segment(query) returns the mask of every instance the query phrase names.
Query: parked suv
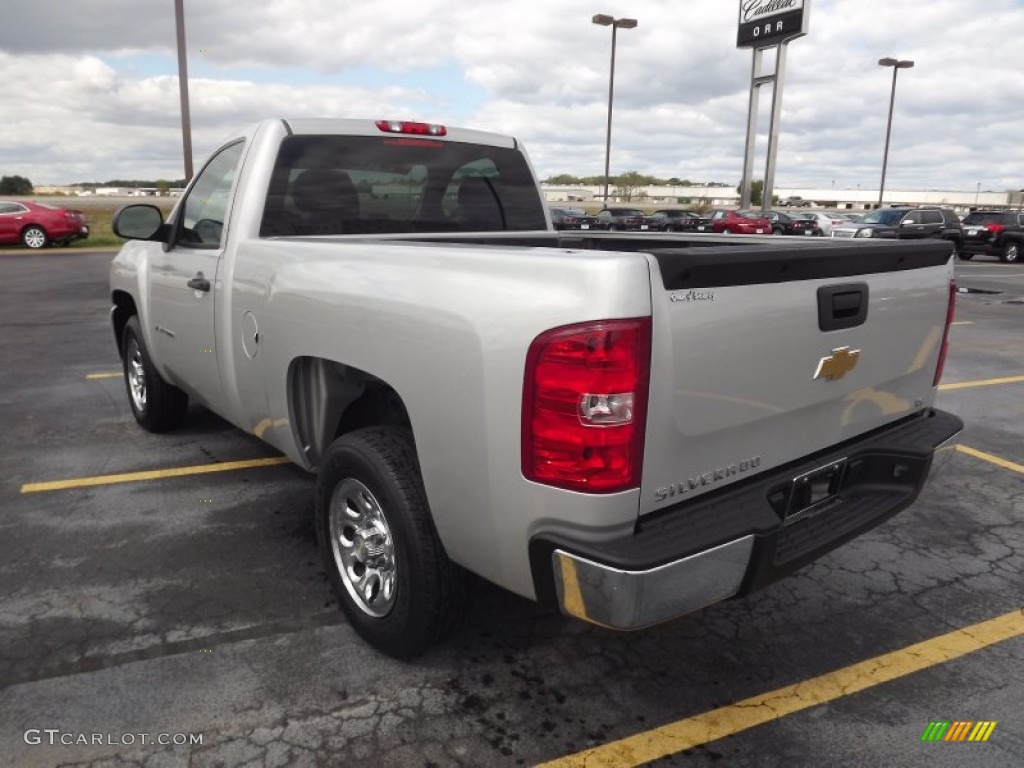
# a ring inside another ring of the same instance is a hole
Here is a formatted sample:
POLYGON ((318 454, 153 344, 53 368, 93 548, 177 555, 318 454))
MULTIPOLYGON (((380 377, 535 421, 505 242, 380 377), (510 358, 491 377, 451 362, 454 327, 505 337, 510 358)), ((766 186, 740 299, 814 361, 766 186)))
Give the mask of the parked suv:
POLYGON ((960 256, 962 260, 970 260, 976 254, 993 255, 1008 263, 1019 263, 1021 259, 1020 251, 1024 245, 1024 213, 1009 211, 973 211, 963 221, 964 235, 960 256))
POLYGON ((962 225, 956 213, 950 209, 937 207, 923 206, 921 207, 899 207, 879 209, 868 213, 856 222, 841 226, 833 226, 832 237, 915 239, 934 238, 945 239, 953 243, 955 252, 959 252, 964 236, 962 225))

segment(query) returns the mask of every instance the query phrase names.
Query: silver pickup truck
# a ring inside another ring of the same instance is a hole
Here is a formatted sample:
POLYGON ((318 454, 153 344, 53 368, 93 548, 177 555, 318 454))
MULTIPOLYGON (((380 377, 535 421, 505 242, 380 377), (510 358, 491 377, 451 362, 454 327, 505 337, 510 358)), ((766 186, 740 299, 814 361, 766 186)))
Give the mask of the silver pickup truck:
POLYGON ((208 159, 166 221, 155 206, 129 205, 115 217, 114 231, 128 240, 110 267, 112 318, 132 411, 143 428, 163 432, 183 423, 190 399, 270 444, 316 476, 315 523, 324 562, 352 626, 375 647, 400 658, 418 654, 458 624, 470 571, 514 592, 607 628, 640 629, 766 585, 896 514, 915 500, 939 452, 954 445, 963 422, 933 408, 956 296, 950 244, 555 231, 528 159, 514 138, 430 124, 386 120, 272 119, 232 136, 208 159))

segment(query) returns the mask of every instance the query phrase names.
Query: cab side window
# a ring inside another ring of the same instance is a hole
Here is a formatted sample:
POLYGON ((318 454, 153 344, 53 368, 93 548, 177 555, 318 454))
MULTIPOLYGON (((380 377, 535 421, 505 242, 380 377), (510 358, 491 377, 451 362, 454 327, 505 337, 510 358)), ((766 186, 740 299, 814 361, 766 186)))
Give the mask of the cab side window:
POLYGON ((183 203, 177 224, 176 243, 190 247, 215 249, 222 245, 224 223, 227 213, 231 193, 244 146, 241 141, 223 149, 204 167, 183 203))

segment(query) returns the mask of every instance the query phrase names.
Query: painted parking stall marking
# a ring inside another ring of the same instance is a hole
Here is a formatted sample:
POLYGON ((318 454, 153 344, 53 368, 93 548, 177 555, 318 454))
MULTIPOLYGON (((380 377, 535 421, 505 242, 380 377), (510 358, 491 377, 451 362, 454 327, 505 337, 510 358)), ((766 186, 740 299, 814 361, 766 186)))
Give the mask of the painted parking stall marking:
POLYGON ((1024 383, 1024 374, 1018 376, 1014 376, 972 381, 954 383, 940 384, 938 388, 941 391, 945 391, 1011 384, 1024 383))
POLYGON ((727 737, 824 703, 830 702, 959 658, 1013 638, 1024 636, 1024 608, 982 622, 785 687, 698 715, 544 763, 537 768, 620 768, 640 765, 727 737))
POLYGON ((957 450, 962 453, 1017 473, 1024 474, 1024 465, 1018 464, 982 451, 963 445, 958 445, 957 450))
POLYGON ((79 488, 162 479, 278 465, 290 463, 289 459, 282 456, 248 460, 235 461, 117 474, 111 474, 23 484, 20 491, 23 494, 79 488))

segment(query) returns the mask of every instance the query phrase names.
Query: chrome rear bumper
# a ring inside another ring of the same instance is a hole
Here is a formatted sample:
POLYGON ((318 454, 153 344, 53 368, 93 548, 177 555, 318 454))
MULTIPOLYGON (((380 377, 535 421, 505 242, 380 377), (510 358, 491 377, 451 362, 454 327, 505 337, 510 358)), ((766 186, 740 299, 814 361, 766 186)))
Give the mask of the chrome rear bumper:
POLYGON ((745 537, 645 571, 626 571, 603 565, 558 549, 552 553, 553 567, 558 604, 564 613, 613 629, 624 630, 641 629, 699 609, 735 595, 739 590, 748 568, 755 536, 745 537))

